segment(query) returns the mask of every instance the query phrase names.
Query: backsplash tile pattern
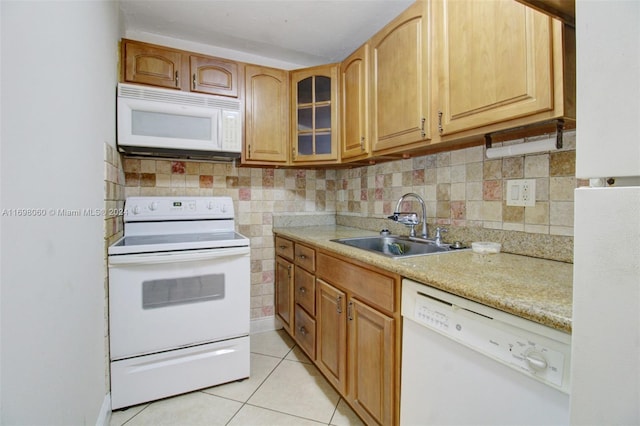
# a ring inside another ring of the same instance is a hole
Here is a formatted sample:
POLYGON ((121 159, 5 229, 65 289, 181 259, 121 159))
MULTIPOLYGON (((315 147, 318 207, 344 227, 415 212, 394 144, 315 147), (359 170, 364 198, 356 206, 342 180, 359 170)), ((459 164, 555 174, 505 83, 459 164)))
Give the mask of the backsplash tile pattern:
MULTIPOLYGON (((485 159, 485 148, 480 146, 359 168, 338 171, 337 214, 379 218, 389 216, 394 212, 397 200, 405 193, 413 192, 418 194, 425 200, 428 223, 445 226, 474 227, 531 233, 565 236, 573 236, 573 191, 580 183, 575 180, 575 131, 564 134, 564 149, 554 152, 496 159, 485 159), (532 207, 506 206, 506 180, 525 179, 536 179, 536 205, 532 207)), ((401 210, 421 212, 418 203, 406 200, 401 210)))
MULTIPOLYGON (((398 199, 407 192, 419 193, 425 200, 429 224, 451 228, 445 239, 476 240, 482 238, 502 241, 505 251, 570 262, 572 258, 573 232, 573 189, 582 183, 575 180, 575 131, 565 133, 563 149, 556 152, 487 160, 481 146, 350 169, 328 170, 313 170, 236 167, 233 163, 220 163, 142 158, 123 158, 125 196, 230 196, 235 202, 237 231, 251 238, 251 319, 274 316, 274 261, 275 257, 272 229, 275 215, 279 223, 290 223, 295 216, 307 216, 312 224, 317 213, 325 224, 327 215, 335 215, 335 223, 374 229, 384 226, 405 234, 407 229, 386 219, 394 211, 398 199), (536 207, 512 207, 505 204, 506 179, 536 179, 536 207)), ((407 201, 402 209, 418 210, 418 204, 407 201)))
MULTIPOLYGON (((125 177, 121 157, 115 148, 104 142, 104 206, 105 212, 112 212, 117 211, 123 207, 125 198, 125 193, 124 189, 125 177)), ((107 357, 105 361, 105 374, 107 386, 110 382, 109 359, 109 334, 108 287, 107 251, 109 246, 123 235, 123 216, 108 215, 104 217, 104 270, 103 274, 104 278, 105 310, 105 323, 104 337, 105 353, 107 357)), ((107 387, 106 391, 111 390, 107 387)))
POLYGON ((248 168, 239 168, 231 163, 213 163, 192 161, 131 158, 123 159, 125 186, 125 196, 230 196, 234 202, 237 230, 251 239, 251 319, 274 316, 274 263, 275 255, 272 228, 274 214, 304 214, 329 213, 335 216, 335 170, 295 170, 248 168))

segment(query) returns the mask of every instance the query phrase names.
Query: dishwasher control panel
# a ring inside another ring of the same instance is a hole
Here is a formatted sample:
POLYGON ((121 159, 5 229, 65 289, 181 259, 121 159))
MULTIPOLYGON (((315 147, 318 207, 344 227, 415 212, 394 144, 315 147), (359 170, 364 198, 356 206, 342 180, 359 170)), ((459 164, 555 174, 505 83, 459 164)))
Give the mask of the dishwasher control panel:
POLYGON ((405 294, 405 285, 403 281, 403 316, 452 339, 464 345, 536 379, 568 393, 569 381, 570 340, 556 339, 559 332, 547 327, 429 287, 415 282, 409 294, 405 294))

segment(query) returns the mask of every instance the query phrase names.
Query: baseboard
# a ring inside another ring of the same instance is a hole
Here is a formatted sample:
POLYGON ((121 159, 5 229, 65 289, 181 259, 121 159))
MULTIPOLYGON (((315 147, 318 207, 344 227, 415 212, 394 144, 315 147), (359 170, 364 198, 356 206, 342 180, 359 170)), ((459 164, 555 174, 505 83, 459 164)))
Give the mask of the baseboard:
POLYGON ((104 398, 100 411, 99 415, 96 421, 96 426, 109 426, 111 415, 111 400, 110 393, 107 393, 104 398))
POLYGON ((260 333, 263 332, 276 330, 282 328, 280 321, 274 316, 266 317, 250 320, 250 334, 260 333))

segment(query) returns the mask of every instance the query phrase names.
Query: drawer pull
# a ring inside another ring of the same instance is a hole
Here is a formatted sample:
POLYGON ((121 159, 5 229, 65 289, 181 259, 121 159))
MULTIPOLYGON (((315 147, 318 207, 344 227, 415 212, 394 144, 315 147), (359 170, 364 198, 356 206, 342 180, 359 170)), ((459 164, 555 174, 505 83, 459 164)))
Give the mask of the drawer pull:
POLYGON ((305 327, 304 326, 300 326, 302 327, 299 327, 299 330, 302 335, 305 336, 307 335, 307 331, 305 327))
POLYGON ((302 254, 301 253, 298 257, 303 260, 306 259, 306 256, 302 254))
POLYGON ((285 245, 280 245, 279 248, 280 250, 284 250, 288 247, 285 245))
POLYGON ((299 287, 299 291, 301 294, 305 294, 306 292, 306 288, 304 287, 299 287))

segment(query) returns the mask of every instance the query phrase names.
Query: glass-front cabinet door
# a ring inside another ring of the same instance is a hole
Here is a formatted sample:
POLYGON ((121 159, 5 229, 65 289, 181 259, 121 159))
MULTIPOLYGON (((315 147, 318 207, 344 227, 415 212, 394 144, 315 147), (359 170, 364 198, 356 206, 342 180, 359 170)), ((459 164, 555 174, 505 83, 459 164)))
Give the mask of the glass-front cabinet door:
POLYGON ((292 162, 334 162, 338 160, 338 65, 330 65, 293 71, 291 74, 292 108, 292 162))

